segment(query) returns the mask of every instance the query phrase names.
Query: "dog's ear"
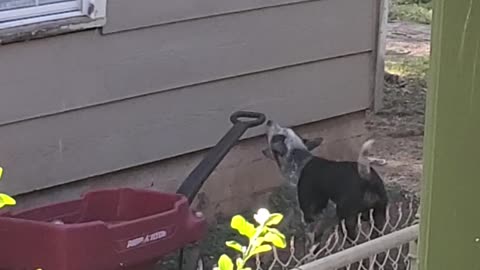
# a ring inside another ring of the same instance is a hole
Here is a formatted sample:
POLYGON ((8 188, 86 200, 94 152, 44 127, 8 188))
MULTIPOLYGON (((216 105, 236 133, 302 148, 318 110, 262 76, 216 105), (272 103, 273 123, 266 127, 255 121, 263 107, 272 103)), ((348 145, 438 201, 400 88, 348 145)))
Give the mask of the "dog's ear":
POLYGON ((266 158, 274 160, 272 159, 274 159, 272 155, 272 151, 271 153, 270 149, 266 148, 262 150, 262 153, 266 158))
POLYGON ((313 139, 302 139, 304 144, 305 144, 306 148, 310 151, 314 150, 316 148, 322 144, 323 140, 322 136, 317 138, 313 139))

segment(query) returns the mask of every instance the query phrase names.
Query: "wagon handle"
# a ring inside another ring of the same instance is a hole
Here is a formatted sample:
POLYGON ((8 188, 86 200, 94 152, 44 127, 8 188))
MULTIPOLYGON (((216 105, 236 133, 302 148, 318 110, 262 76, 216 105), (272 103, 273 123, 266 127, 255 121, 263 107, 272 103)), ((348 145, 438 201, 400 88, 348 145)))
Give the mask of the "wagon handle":
POLYGON ((238 111, 233 113, 230 117, 230 121, 234 124, 236 124, 240 122, 246 124, 249 128, 258 126, 264 123, 266 119, 265 115, 261 113, 244 111, 238 111), (240 120, 243 118, 252 119, 247 121, 245 120, 240 120))
POLYGON ((231 114, 230 121, 234 124, 231 128, 210 151, 209 150, 205 157, 192 171, 187 177, 178 189, 176 193, 186 196, 189 202, 192 203, 192 202, 206 180, 230 150, 238 141, 245 132, 250 128, 258 126, 264 123, 266 119, 265 115, 257 112, 238 111, 231 114), (250 120, 240 120, 243 118, 246 118, 250 120))

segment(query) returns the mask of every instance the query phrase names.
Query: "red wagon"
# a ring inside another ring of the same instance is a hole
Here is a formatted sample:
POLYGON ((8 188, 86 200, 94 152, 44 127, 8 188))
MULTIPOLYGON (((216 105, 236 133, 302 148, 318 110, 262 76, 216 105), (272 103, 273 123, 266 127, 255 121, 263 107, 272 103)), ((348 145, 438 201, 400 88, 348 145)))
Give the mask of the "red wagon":
MULTIPOLYGON (((3 212, 0 216, 0 240, 5 249, 0 251, 0 270, 34 270, 40 268, 44 270, 84 270, 153 269, 155 265, 162 257, 180 249, 180 268, 183 261, 183 249, 186 245, 200 241, 206 232, 206 223, 200 212, 194 212, 189 206, 207 178, 247 129, 260 125, 266 120, 263 114, 251 112, 236 112, 231 116, 232 128, 207 155, 185 180, 175 194, 127 188, 103 190, 86 193, 81 199, 54 204, 18 212, 3 212), (247 122, 240 118, 251 118, 247 122)), ((202 266, 202 260, 195 258, 196 267, 202 266)))

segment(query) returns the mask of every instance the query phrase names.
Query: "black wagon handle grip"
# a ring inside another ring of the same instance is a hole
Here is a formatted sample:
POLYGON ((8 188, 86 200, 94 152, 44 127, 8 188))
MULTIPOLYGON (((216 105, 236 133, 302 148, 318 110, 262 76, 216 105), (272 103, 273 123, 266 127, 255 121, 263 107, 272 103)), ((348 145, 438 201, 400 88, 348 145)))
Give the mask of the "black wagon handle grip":
POLYGON ((244 111, 235 111, 230 117, 230 121, 234 124, 241 123, 239 122, 246 124, 249 128, 258 126, 264 123, 266 119, 266 117, 264 114, 256 112, 244 111), (242 120, 242 118, 249 119, 247 120, 242 120))
POLYGON ((191 172, 177 190, 177 193, 185 195, 190 203, 192 202, 204 183, 217 166, 223 159, 230 150, 230 149, 234 147, 243 134, 250 128, 258 126, 264 123, 266 119, 264 114, 255 112, 237 111, 230 116, 230 121, 234 124, 231 128, 218 142, 213 148, 209 150, 204 158, 191 172))

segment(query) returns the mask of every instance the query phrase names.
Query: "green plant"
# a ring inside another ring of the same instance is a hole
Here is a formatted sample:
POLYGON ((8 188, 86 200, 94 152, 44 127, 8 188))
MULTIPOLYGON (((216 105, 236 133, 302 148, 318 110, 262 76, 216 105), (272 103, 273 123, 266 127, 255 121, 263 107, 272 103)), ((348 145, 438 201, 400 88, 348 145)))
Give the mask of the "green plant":
MULTIPOLYGON (((278 230, 271 227, 279 224, 283 220, 283 215, 279 213, 271 213, 266 209, 263 208, 258 210, 256 214, 254 214, 254 219, 258 224, 257 228, 243 217, 244 216, 238 215, 234 216, 231 221, 231 227, 239 232, 243 236, 247 237, 249 240, 248 246, 244 246, 235 241, 227 241, 226 245, 241 254, 235 261, 236 270, 251 270, 251 268, 245 266, 249 259, 258 254, 270 251, 275 247, 280 248, 286 248, 286 240, 284 235, 278 230)), ((235 268, 232 260, 228 255, 224 254, 219 257, 218 266, 213 269, 217 270, 234 270, 235 268)))
POLYGON ((397 1, 392 1, 392 5, 390 9, 389 16, 389 21, 410 21, 425 24, 430 24, 432 19, 432 6, 431 2, 427 1, 417 1, 419 0, 411 1, 397 1))
MULTIPOLYGON (((6 194, 2 193, 0 193, 0 208, 7 206, 15 205, 16 203, 16 202, 13 198, 6 194)), ((0 180, 3 174, 3 168, 0 167, 0 180)))
POLYGON ((429 69, 429 56, 421 56, 419 57, 411 57, 393 58, 385 61, 385 67, 387 72, 403 77, 412 78, 422 79, 426 79, 427 74, 429 69))

